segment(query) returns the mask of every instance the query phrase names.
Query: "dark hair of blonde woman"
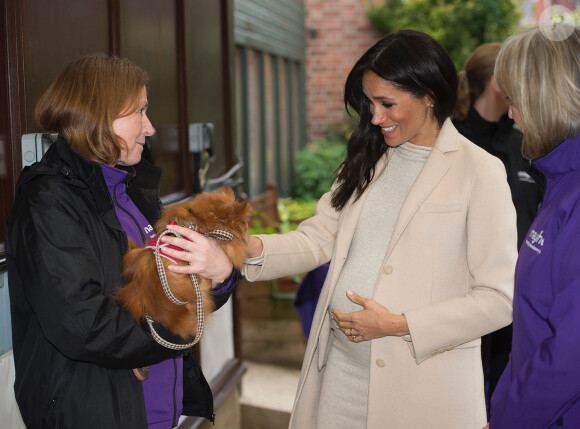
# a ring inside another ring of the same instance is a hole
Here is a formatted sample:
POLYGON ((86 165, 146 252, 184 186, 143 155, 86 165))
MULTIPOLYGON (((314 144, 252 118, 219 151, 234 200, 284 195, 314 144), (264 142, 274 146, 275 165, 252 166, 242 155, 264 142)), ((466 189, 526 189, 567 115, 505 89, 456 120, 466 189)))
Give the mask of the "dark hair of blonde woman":
POLYGON ((46 131, 60 133, 72 148, 88 159, 100 163, 115 165, 119 159, 124 142, 114 134, 112 126, 114 120, 127 114, 136 109, 142 91, 149 81, 146 72, 127 59, 110 56, 102 53, 95 53, 81 58, 71 63, 59 74, 39 100, 35 109, 35 119, 46 131))
POLYGON ((554 34, 561 33, 566 37, 561 40, 554 40, 537 27, 511 37, 505 41, 498 55, 495 70, 495 79, 500 89, 506 93, 511 103, 519 112, 524 126, 522 150, 523 157, 534 159, 544 155, 568 138, 580 135, 580 27, 571 28, 568 24, 552 24, 554 34))
POLYGON ((470 107, 483 93, 487 85, 494 74, 494 68, 497 55, 501 47, 501 43, 488 43, 478 46, 467 59, 464 64, 463 70, 458 74, 458 92, 457 103, 452 115, 454 120, 462 120, 466 118, 470 107))

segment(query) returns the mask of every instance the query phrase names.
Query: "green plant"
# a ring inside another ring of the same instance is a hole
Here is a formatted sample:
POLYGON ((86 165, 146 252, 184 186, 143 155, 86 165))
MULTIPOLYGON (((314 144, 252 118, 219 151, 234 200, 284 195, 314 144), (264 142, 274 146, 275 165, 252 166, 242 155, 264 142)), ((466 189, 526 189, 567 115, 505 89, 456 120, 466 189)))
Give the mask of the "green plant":
POLYGON ((317 139, 309 143, 302 149, 298 153, 296 161, 296 171, 298 178, 294 191, 294 197, 299 200, 318 200, 325 192, 329 191, 335 177, 336 171, 344 159, 346 152, 346 146, 355 125, 355 120, 347 117, 342 123, 328 128, 325 137, 317 139))
POLYGON ((321 138, 309 143, 306 147, 299 151, 296 164, 296 172, 298 176, 298 180, 295 186, 294 194, 296 198, 306 200, 318 199, 323 193, 329 190, 333 180, 335 171, 338 167, 344 158, 345 150, 345 145, 321 138))
POLYGON ((437 39, 448 51, 457 69, 462 69, 465 61, 471 52, 481 44, 491 42, 501 42, 516 31, 521 15, 520 7, 516 0, 388 0, 380 4, 371 4, 367 9, 367 16, 374 27, 385 35, 403 29, 412 29, 422 31, 437 39))
MULTIPOLYGON (((313 200, 309 201, 294 200, 293 198, 282 198, 277 201, 278 216, 281 222, 276 222, 269 216, 263 212, 258 213, 251 222, 248 229, 250 235, 261 234, 267 234, 284 233, 295 230, 301 221, 314 215, 316 207, 317 201, 313 200)), ((303 274, 289 276, 297 285, 302 280, 303 274)), ((294 296, 292 294, 287 296, 294 296)), ((275 292, 277 295, 279 292, 275 292)))
POLYGON ((275 222, 265 213, 262 213, 253 219, 248 227, 248 231, 250 235, 263 234, 270 234, 277 233, 279 225, 275 222))
POLYGON ((313 200, 306 201, 304 200, 296 200, 292 198, 282 198, 284 199, 279 199, 277 203, 279 215, 281 222, 279 228, 282 233, 295 230, 298 225, 301 221, 313 216, 315 212, 317 201, 313 200))

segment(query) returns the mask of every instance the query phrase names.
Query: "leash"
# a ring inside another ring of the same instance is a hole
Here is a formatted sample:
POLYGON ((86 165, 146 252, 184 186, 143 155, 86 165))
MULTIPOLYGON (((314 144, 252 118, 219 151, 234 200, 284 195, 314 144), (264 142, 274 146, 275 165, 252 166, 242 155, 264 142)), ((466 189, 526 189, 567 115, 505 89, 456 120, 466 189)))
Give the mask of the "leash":
MULTIPOLYGON (((157 343, 167 348, 174 350, 184 350, 189 348, 198 343, 202 335, 204 327, 204 315, 203 302, 201 298, 201 292, 196 274, 189 274, 196 294, 196 302, 198 329, 195 337, 192 342, 185 344, 178 344, 170 342, 162 338, 154 328, 154 321, 147 313, 145 316, 153 337, 157 343)), ((170 230, 166 230, 161 233, 157 239, 154 251, 158 274, 164 291, 169 300, 176 305, 185 305, 189 303, 188 301, 181 301, 174 296, 169 286, 164 266, 161 259, 162 255, 161 249, 164 245, 160 239, 167 234, 172 234, 180 239, 182 236, 176 232, 170 230)), ((234 237, 232 233, 226 230, 216 229, 202 234, 206 237, 222 241, 232 241, 234 237)), ((188 227, 193 230, 197 231, 197 225, 193 224, 188 227)))

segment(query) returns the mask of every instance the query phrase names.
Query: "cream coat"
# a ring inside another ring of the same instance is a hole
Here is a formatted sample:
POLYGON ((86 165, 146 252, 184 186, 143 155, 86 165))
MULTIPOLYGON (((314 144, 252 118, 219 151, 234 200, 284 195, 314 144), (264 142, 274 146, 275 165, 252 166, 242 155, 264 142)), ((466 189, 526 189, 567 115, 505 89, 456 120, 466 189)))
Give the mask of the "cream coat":
MULTIPOLYGON (((374 291, 373 299, 394 312, 406 316, 412 339, 410 343, 397 336, 372 340, 367 427, 405 429, 439 428, 480 429, 486 424, 480 344, 480 336, 510 324, 512 316, 513 276, 517 254, 516 216, 502 163, 461 136, 447 119, 441 130, 434 147, 402 207, 374 291)), ((327 310, 338 276, 345 261, 358 218, 369 189, 358 200, 352 201, 339 213, 330 206, 330 194, 325 194, 318 203, 316 216, 302 223, 297 231, 282 235, 260 236, 264 244, 264 261, 262 266, 245 265, 244 273, 249 280, 269 279, 308 271, 330 260, 330 268, 316 308, 290 423, 292 429, 310 429, 316 426, 317 405, 332 328, 327 310)), ((376 178, 386 163, 386 155, 377 166, 376 178)))

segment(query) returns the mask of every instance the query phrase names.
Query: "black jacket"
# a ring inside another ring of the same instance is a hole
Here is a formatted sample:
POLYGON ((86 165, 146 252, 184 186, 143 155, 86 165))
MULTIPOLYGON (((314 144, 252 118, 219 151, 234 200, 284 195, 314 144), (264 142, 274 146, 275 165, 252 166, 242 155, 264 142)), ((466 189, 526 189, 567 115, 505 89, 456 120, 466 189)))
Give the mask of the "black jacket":
POLYGON ((507 178, 517 215, 518 249, 523 242, 539 208, 543 195, 541 187, 535 183, 529 162, 524 159, 521 154, 522 132, 514 126, 514 122, 506 114, 497 122, 490 122, 482 118, 472 106, 466 118, 461 121, 452 121, 460 133, 473 142, 501 160, 506 168, 507 178))
MULTIPOLYGON (((118 220, 99 165, 79 157, 63 139, 59 138, 46 153, 41 162, 24 169, 17 183, 15 202, 7 224, 6 253, 10 293, 15 367, 15 394, 25 424, 30 428, 147 428, 142 386, 131 370, 184 354, 184 414, 202 416, 213 421, 213 401, 211 391, 193 355, 167 349, 157 344, 146 327, 135 322, 132 316, 109 298, 115 288, 121 286, 122 257, 127 250, 127 237, 118 220)), ((162 205, 158 199, 161 170, 145 160, 135 167, 136 176, 127 187, 129 196, 152 225, 158 217, 162 205)), ((232 289, 216 299, 219 306, 227 301, 232 289)), ((164 337, 179 343, 184 341, 162 330, 164 337)))

